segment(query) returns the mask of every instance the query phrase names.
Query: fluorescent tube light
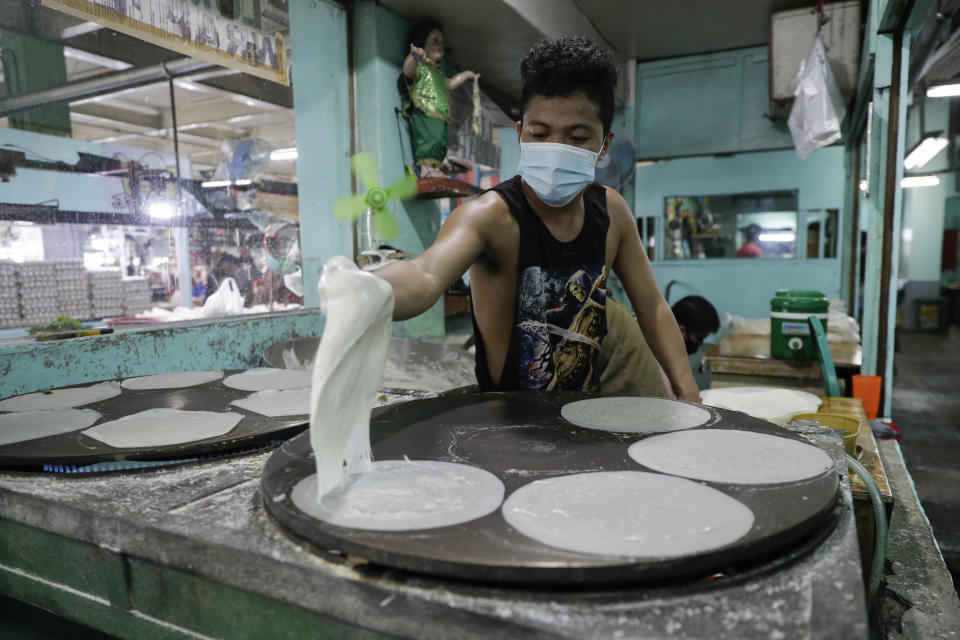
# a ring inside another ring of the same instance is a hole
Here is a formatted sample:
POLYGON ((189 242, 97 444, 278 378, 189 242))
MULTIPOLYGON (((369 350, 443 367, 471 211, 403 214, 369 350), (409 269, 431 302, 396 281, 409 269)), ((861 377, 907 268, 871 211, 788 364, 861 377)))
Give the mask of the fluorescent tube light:
POLYGON ((904 177, 901 182, 901 188, 907 188, 935 186, 940 184, 939 176, 934 175, 929 175, 925 176, 914 176, 904 177))
POLYGON ((233 181, 233 185, 238 186, 247 186, 252 184, 252 180, 250 179, 240 179, 233 181))
POLYGON ((290 160, 297 159, 298 155, 298 150, 295 148, 286 148, 282 149, 278 149, 271 152, 270 157, 271 160, 290 160))
POLYGON ((227 187, 232 184, 230 180, 218 180, 214 181, 206 181, 201 183, 201 188, 214 188, 227 187))
POLYGON ((904 168, 908 170, 922 167, 943 150, 948 144, 948 139, 941 136, 942 131, 926 134, 908 153, 904 159, 904 168))
POLYGON ((951 97, 960 96, 960 83, 955 83, 951 84, 947 84, 929 87, 926 92, 926 96, 935 98, 940 97, 951 97))
POLYGON ((790 242, 795 240, 796 235, 792 232, 769 232, 765 233, 759 233, 758 239, 762 242, 790 242))

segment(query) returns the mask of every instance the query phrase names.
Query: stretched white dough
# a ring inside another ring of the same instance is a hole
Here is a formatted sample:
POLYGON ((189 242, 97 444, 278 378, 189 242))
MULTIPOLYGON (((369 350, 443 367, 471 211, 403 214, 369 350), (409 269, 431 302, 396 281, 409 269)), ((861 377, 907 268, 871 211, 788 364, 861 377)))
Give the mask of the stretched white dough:
POLYGON ((108 399, 121 394, 121 386, 114 382, 103 382, 83 387, 55 389, 48 393, 37 392, 13 397, 0 401, 0 411, 6 412, 21 411, 32 411, 69 408, 81 406, 108 399))
POLYGON ((372 458, 369 434, 370 412, 383 381, 387 349, 391 335, 394 298, 391 284, 370 273, 360 270, 351 260, 343 256, 336 256, 327 261, 318 287, 320 309, 327 319, 314 361, 312 377, 310 423, 310 438, 316 461, 317 500, 340 483, 345 474, 370 470, 372 458))
POLYGON ((168 446, 186 443, 220 436, 229 432, 243 419, 242 415, 231 412, 189 411, 165 408, 156 408, 130 415, 86 429, 83 433, 88 436, 115 448, 126 448, 168 446))
POLYGON ((145 390, 179 388, 191 387, 218 380, 223 377, 223 371, 206 370, 208 371, 189 371, 158 374, 125 379, 121 384, 124 389, 133 390, 145 390))
POLYGON ((55 410, 32 411, 0 414, 0 445, 4 445, 32 440, 86 428, 95 423, 100 417, 99 413, 90 409, 59 409, 55 410))

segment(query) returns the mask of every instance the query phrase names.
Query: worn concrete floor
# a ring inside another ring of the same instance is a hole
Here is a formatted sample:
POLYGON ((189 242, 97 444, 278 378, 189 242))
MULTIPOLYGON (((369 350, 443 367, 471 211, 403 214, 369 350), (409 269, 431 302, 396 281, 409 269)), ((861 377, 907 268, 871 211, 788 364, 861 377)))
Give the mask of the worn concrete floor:
POLYGON ((892 418, 903 434, 901 446, 907 468, 915 483, 918 495, 929 519, 945 560, 953 575, 954 586, 960 586, 960 459, 960 327, 953 326, 949 333, 898 333, 895 360, 892 418))

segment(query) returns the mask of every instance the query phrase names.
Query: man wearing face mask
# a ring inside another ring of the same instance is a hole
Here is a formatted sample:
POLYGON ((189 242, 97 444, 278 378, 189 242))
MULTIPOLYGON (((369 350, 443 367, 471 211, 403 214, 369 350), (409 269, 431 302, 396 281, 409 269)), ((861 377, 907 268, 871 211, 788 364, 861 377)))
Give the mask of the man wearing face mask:
POLYGON ((617 191, 594 183, 596 161, 610 149, 617 70, 609 54, 583 37, 567 37, 542 41, 530 49, 522 61, 521 121, 516 124, 521 148, 518 175, 458 207, 447 220, 433 245, 418 257, 374 272, 392 284, 395 295, 394 319, 405 319, 426 311, 461 274, 469 268, 477 350, 476 374, 482 390, 599 390, 598 352, 607 332, 606 280, 611 270, 617 274, 636 313, 639 326, 679 399, 696 402, 700 399, 677 322, 657 286, 639 236, 632 212, 617 191))

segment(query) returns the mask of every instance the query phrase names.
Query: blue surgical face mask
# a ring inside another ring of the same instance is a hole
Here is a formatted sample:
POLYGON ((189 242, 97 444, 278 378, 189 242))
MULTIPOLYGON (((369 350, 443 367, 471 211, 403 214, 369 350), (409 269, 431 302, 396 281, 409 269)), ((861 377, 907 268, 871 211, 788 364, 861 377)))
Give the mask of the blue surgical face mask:
POLYGON ((560 143, 533 142, 520 144, 521 150, 518 171, 524 180, 544 203, 551 207, 562 207, 569 203, 588 185, 594 181, 596 163, 600 153, 560 143))

